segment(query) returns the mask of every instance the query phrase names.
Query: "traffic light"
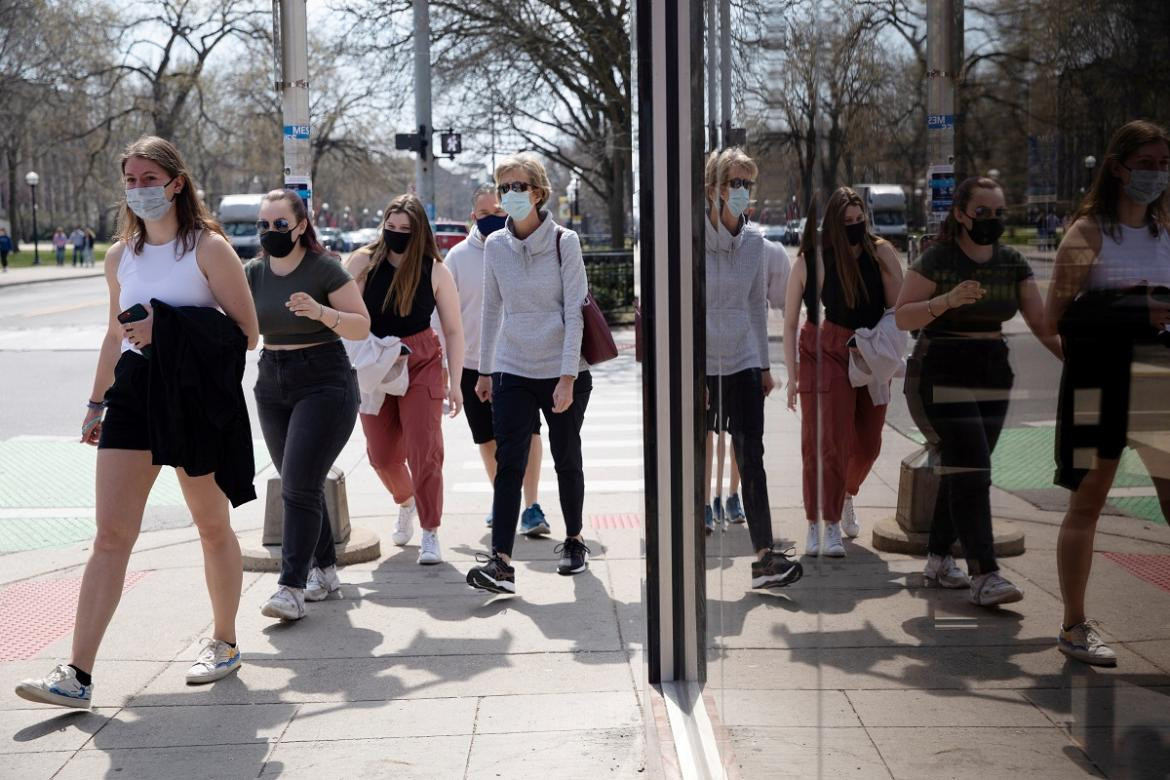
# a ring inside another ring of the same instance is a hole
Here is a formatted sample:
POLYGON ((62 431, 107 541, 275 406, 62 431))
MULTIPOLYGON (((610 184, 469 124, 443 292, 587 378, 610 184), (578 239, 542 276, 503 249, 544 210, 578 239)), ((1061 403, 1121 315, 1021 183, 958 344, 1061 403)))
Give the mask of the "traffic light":
POLYGON ((441 147, 444 154, 453 156, 462 152, 461 134, 449 131, 441 134, 441 147))

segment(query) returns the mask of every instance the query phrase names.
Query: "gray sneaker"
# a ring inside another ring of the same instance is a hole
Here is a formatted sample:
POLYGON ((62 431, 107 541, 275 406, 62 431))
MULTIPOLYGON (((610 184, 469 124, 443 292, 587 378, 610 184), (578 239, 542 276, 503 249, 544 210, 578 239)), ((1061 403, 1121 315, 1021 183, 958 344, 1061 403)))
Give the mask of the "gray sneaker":
POLYGON ((304 601, 319 602, 331 597, 338 598, 342 597, 340 590, 341 584, 337 570, 336 565, 331 565, 323 569, 315 566, 311 568, 304 593, 304 601))
POLYGON ((196 660, 186 673, 186 682, 191 685, 210 683, 221 679, 238 670, 242 663, 241 655, 237 647, 233 647, 225 642, 220 640, 205 637, 201 642, 201 648, 196 660))
POLYGON ((1106 645, 1101 638, 1094 621, 1085 621, 1068 629, 1060 628, 1057 645, 1059 650, 1067 656, 1087 664, 1101 666, 1114 667, 1118 664, 1115 652, 1106 645))
POLYGON ((971 603, 981 606, 994 606, 1022 601, 1023 596, 1022 591, 1012 583, 1000 575, 998 571, 987 574, 977 575, 971 579, 969 598, 971 603))
POLYGON ((929 553, 923 575, 928 583, 933 583, 942 588, 957 589, 970 587, 972 581, 958 566, 951 555, 939 556, 929 553))
POLYGON ((280 585, 277 590, 263 606, 261 612, 264 616, 289 621, 298 620, 304 617, 305 611, 304 603, 305 599, 303 589, 296 588, 280 585))

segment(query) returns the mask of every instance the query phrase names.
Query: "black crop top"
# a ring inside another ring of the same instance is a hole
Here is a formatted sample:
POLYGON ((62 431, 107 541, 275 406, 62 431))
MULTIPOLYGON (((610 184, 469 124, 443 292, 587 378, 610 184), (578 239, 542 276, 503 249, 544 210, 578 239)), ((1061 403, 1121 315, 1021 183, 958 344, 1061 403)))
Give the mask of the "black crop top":
POLYGON ((371 333, 377 337, 391 336, 401 338, 417 334, 429 328, 431 317, 436 305, 432 284, 433 261, 424 258, 418 286, 410 312, 405 316, 398 315, 397 302, 392 300, 388 309, 384 304, 396 270, 388 260, 381 263, 369 276, 364 287, 363 298, 371 317, 371 333))
POLYGON ((943 333, 999 332, 1002 328, 1002 323, 1013 318, 1019 309, 1019 283, 1033 276, 1033 272, 1024 257, 1014 248, 997 244, 989 261, 981 262, 972 261, 954 244, 946 243, 933 246, 924 252, 909 268, 936 284, 935 295, 944 295, 966 279, 976 280, 986 291, 984 297, 977 302, 954 309, 947 309, 924 327, 925 332, 943 333))
MULTIPOLYGON (((885 311, 885 295, 880 266, 868 253, 863 251, 857 260, 864 290, 853 308, 847 307, 841 284, 832 255, 824 254, 825 278, 820 292, 825 320, 850 330, 875 327, 881 319, 885 311)), ((810 321, 816 322, 816 279, 815 266, 806 259, 808 272, 803 297, 810 321)))

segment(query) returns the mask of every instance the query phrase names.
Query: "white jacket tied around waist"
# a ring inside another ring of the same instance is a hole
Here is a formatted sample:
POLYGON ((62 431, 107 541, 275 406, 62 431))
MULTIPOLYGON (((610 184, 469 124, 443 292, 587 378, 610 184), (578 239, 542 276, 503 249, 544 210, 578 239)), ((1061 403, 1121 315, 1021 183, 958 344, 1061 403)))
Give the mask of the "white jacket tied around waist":
POLYGON ((867 386, 873 405, 879 406, 888 404, 891 398, 890 383, 893 377, 905 375, 905 355, 908 345, 908 334, 898 329, 895 323, 894 308, 889 308, 874 328, 859 328, 854 333, 857 352, 850 350, 849 367, 849 379, 853 387, 867 386))
POLYGON ((376 337, 371 334, 364 339, 357 341, 346 339, 342 340, 349 359, 355 370, 360 396, 359 413, 374 415, 379 413, 386 395, 403 396, 409 387, 409 376, 407 368, 407 356, 410 350, 398 337, 376 337))

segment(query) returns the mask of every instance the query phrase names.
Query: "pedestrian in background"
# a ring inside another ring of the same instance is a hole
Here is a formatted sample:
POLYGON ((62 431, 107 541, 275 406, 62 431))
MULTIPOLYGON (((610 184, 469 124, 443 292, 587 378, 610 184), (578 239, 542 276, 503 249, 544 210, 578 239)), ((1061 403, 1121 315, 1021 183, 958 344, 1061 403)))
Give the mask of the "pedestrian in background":
POLYGON ((84 265, 90 267, 94 267, 95 263, 95 259, 94 255, 96 238, 95 232, 89 228, 85 228, 86 239, 84 261, 84 265))
POLYGON ((2 266, 3 272, 6 273, 8 269, 8 260, 9 254, 13 252, 14 246, 12 239, 8 234, 6 228, 0 227, 0 266, 2 266))
POLYGON ((352 253, 346 266, 357 282, 370 316, 370 332, 376 337, 396 336, 410 351, 407 363, 409 385, 404 396, 386 395, 378 414, 360 414, 370 464, 398 504, 399 512, 391 539, 396 546, 405 546, 413 536, 416 515, 422 528, 418 564, 433 565, 443 561, 438 535, 443 507, 443 443, 441 425, 443 398, 449 399, 451 417, 456 417, 464 404, 458 378, 462 376, 464 343, 459 297, 451 274, 442 261, 426 212, 417 196, 408 193, 392 200, 385 210, 383 226, 375 242, 352 253), (442 347, 430 320, 436 308, 447 348, 449 377, 444 385, 442 347))
MULTIPOLYGON (((465 362, 460 382, 466 419, 484 464, 489 480, 494 484, 496 473, 496 443, 493 429, 491 404, 480 400, 474 390, 479 377, 479 353, 481 341, 484 279, 484 245, 487 237, 504 226, 507 215, 501 206, 495 184, 483 184, 474 192, 471 218, 474 224, 467 238, 451 248, 444 261, 451 273, 459 293, 461 317, 465 339, 465 362)), ((532 539, 549 534, 551 530, 538 500, 542 450, 539 416, 536 416, 523 483, 523 494, 526 507, 521 516, 521 532, 532 539)), ((493 525, 490 513, 487 518, 487 526, 493 525)))
POLYGON ((72 258, 72 263, 73 267, 85 267, 85 258, 86 236, 85 231, 78 225, 70 235, 70 243, 73 249, 72 258))
MULTIPOLYGON (((147 497, 162 467, 154 465, 160 443, 181 448, 183 441, 158 442, 158 432, 175 426, 168 398, 150 404, 147 391, 161 376, 151 365, 163 357, 161 349, 146 357, 166 331, 158 325, 159 307, 145 308, 153 300, 177 313, 182 306, 208 316, 191 322, 220 322, 218 329, 185 334, 218 358, 227 354, 213 346, 227 341, 229 332, 238 339, 239 353, 233 355, 242 376, 244 347, 254 348, 258 339, 256 314, 241 263, 214 219, 195 195, 195 185, 178 151, 168 140, 147 136, 129 145, 119 162, 126 194, 119 217, 118 241, 109 250, 104 270, 109 290, 109 324, 99 352, 97 370, 81 432, 81 442, 97 446, 95 535, 78 596, 70 663, 58 665, 43 678, 21 681, 15 692, 27 700, 67 707, 90 708, 93 689, 92 674, 98 648, 122 594, 129 557, 140 530, 147 497), (146 318, 120 318, 122 312, 146 318)), ((227 473, 191 475, 181 467, 175 472, 199 534, 214 618, 211 638, 204 639, 198 656, 185 675, 189 684, 210 683, 238 670, 241 660, 234 627, 242 585, 242 560, 238 540, 230 525, 229 500, 221 484, 231 485, 234 504, 255 497, 251 484, 254 468, 249 445, 227 473)), ((167 356, 173 371, 200 374, 204 370, 181 362, 200 360, 193 348, 167 356)), ((237 441, 252 442, 241 391, 237 400, 244 424, 237 441)), ((237 387, 214 387, 220 398, 238 388, 239 379, 219 371, 237 387)), ((155 631, 161 624, 157 615, 144 616, 143 625, 155 631)), ((200 442, 207 449, 221 451, 224 440, 200 442)), ((175 609, 194 609, 188 593, 175 609)))
MULTIPOLYGON (((846 552, 842 537, 855 538, 860 532, 853 501, 881 452, 881 436, 888 407, 888 377, 883 384, 885 403, 877 403, 867 386, 855 387, 850 379, 850 365, 859 332, 877 330, 888 308, 893 307, 902 283, 902 268, 896 251, 890 243, 872 234, 860 195, 844 186, 829 196, 819 236, 813 217, 808 220, 801 252, 789 278, 784 327, 784 350, 789 372, 786 403, 794 411, 799 395, 801 410, 802 492, 808 526, 805 554, 844 557, 846 552), (808 316, 797 338, 797 325, 802 301, 808 316), (823 546, 818 521, 825 522, 823 546)), ((887 325, 896 330, 892 318, 887 325)))
POLYGON ((907 367, 905 394, 916 424, 939 454, 939 485, 930 534, 924 576, 929 582, 945 588, 968 589, 970 603, 985 607, 1021 601, 1023 591, 1001 575, 995 554, 990 500, 992 455, 1005 421, 1014 378, 1001 326, 1019 312, 1039 341, 1059 358, 1060 346, 1048 323, 1031 268, 1016 249, 998 242, 1004 230, 1005 203, 1003 191, 993 179, 974 176, 963 181, 954 192, 954 204, 934 244, 909 268, 897 305, 896 320, 900 329, 921 331, 907 367), (950 553, 957 538, 967 558, 967 575, 956 565, 950 553))
POLYGON ((802 577, 803 567, 775 549, 764 461, 764 401, 773 388, 767 330, 767 291, 770 268, 762 231, 746 219, 745 215, 758 172, 757 164, 738 146, 710 154, 704 172, 708 224, 704 225, 706 284, 706 400, 709 430, 729 432, 736 462, 741 472, 744 509, 755 560, 751 562, 751 586, 756 589, 788 586, 802 577))
POLYGON ((580 434, 592 388, 592 378, 581 352, 584 322, 582 307, 589 289, 578 234, 557 224, 546 207, 551 197, 551 186, 544 166, 534 155, 522 154, 504 159, 496 168, 495 179, 501 205, 508 215, 504 229, 494 232, 485 243, 482 329, 476 394, 481 402, 492 404, 497 469, 494 482, 491 551, 466 575, 469 586, 495 593, 513 594, 517 591, 512 556, 521 502, 521 489, 538 415, 543 412, 558 480, 559 498, 567 532, 557 570, 560 575, 574 575, 587 571, 589 551, 582 534, 585 487, 580 434))
POLYGON ((340 339, 361 340, 369 334, 369 316, 357 285, 337 259, 320 245, 301 198, 291 190, 277 189, 263 196, 257 224, 263 254, 245 266, 264 342, 255 393, 260 424, 268 450, 280 476, 283 507, 282 558, 277 590, 260 609, 264 616, 297 621, 305 615, 305 601, 321 601, 340 590, 335 547, 324 491, 327 474, 356 426, 359 398, 356 376, 340 339))
POLYGON ((52 243, 55 249, 56 261, 58 266, 64 266, 66 249, 68 242, 68 237, 62 227, 57 227, 52 237, 52 243))
POLYGON ((1092 185, 1057 253, 1046 304, 1049 321, 1059 324, 1065 355, 1057 413, 1056 484, 1073 491, 1057 542, 1057 562, 1064 613, 1056 644, 1062 653, 1085 663, 1113 667, 1118 661, 1086 614, 1085 600, 1092 562, 1097 521, 1112 489, 1124 449, 1133 445, 1151 476, 1164 518, 1170 518, 1170 453, 1150 441, 1164 436, 1170 412, 1165 400, 1170 391, 1170 356, 1166 351, 1170 304, 1170 137, 1164 128, 1147 121, 1133 121, 1119 128, 1112 137, 1092 185))

